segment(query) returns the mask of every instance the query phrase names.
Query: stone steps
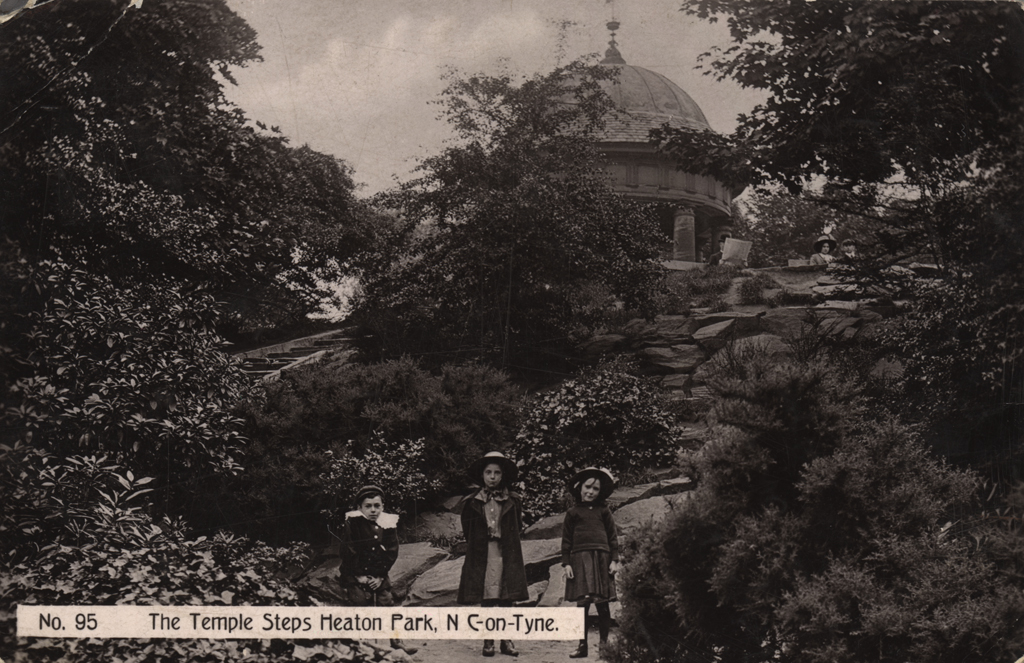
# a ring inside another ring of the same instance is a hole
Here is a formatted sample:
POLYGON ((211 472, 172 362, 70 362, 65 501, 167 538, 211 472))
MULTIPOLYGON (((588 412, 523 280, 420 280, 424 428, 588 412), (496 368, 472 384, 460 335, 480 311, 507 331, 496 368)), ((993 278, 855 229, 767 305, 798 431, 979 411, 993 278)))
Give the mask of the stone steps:
POLYGON ((352 343, 354 339, 351 329, 341 329, 292 340, 260 348, 245 351, 234 355, 240 360, 243 371, 265 381, 277 380, 283 372, 307 363, 318 361, 329 354, 335 356, 355 353, 352 343))

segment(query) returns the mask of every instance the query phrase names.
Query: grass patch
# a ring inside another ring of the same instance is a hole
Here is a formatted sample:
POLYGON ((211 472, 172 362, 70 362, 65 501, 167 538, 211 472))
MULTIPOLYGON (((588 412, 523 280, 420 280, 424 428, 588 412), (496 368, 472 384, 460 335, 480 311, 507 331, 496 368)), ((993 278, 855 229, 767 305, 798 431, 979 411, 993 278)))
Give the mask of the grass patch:
POLYGON ((696 307, 706 307, 718 310, 725 310, 726 305, 723 298, 730 288, 733 281, 739 273, 740 268, 730 265, 721 265, 683 271, 671 272, 668 277, 665 291, 659 304, 659 312, 666 314, 688 314, 690 309, 696 307))
POLYGON ((741 304, 748 305, 771 305, 775 302, 775 297, 766 297, 765 290, 778 290, 781 286, 769 275, 765 273, 758 273, 753 276, 741 282, 738 287, 739 300, 741 304))

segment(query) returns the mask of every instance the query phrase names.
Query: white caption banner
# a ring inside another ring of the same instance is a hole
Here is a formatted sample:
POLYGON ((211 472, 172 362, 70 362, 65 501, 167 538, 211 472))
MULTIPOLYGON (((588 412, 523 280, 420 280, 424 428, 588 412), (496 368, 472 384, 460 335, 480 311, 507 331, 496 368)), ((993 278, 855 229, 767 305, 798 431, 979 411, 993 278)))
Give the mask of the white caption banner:
POLYGON ((577 607, 549 608, 407 607, 328 607, 206 606, 154 606, 132 605, 104 606, 55 606, 17 605, 17 637, 87 638, 288 639, 380 639, 384 638, 451 639, 577 640, 584 634, 584 611, 577 607))

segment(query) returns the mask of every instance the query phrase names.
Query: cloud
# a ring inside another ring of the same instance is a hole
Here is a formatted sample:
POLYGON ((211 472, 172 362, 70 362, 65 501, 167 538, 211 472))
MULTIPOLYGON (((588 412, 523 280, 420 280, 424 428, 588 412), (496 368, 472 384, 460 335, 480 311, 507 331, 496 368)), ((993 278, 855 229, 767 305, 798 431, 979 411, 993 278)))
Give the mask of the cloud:
MULTIPOLYGON (((253 118, 277 126, 297 144, 308 143, 315 149, 343 158, 355 168, 356 180, 367 183, 367 194, 390 186, 393 173, 405 177, 418 158, 438 151, 450 133, 433 105, 444 86, 441 76, 447 67, 470 73, 527 75, 556 66, 560 20, 576 21, 577 27, 564 33, 566 52, 570 58, 604 49, 608 36, 604 26, 611 7, 598 0, 395 0, 383 4, 372 0, 309 0, 285 4, 261 0, 229 0, 232 7, 256 29, 265 60, 236 73, 240 84, 227 94, 253 118)), ((692 70, 698 53, 709 48, 715 38, 724 44, 728 37, 724 27, 712 28, 680 14, 676 0, 647 0, 617 8, 623 25, 618 40, 626 60, 666 74, 695 98, 717 130, 731 131, 736 113, 749 111, 759 98, 756 93, 713 81, 692 70)))

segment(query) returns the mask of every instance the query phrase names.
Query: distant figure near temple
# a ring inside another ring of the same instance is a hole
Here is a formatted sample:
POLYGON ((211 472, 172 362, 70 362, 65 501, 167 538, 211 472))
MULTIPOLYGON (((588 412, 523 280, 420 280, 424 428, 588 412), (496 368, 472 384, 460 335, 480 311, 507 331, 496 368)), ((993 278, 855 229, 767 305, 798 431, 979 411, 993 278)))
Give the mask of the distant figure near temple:
POLYGON ((613 21, 606 24, 613 36, 601 65, 615 71, 615 78, 600 82, 620 112, 606 118, 605 128, 598 136, 598 146, 605 158, 605 170, 610 176, 613 190, 635 201, 659 204, 658 221, 666 238, 672 240, 671 260, 697 262, 699 252, 708 257, 722 251, 722 233, 731 230, 731 202, 740 191, 733 191, 715 178, 681 170, 674 159, 658 152, 648 139, 649 130, 666 125, 700 131, 711 131, 711 127, 700 108, 688 94, 665 76, 642 67, 627 64, 617 47, 614 37, 620 23, 613 21), (703 241, 708 245, 701 251, 703 241))
POLYGON ((838 245, 834 237, 829 234, 822 234, 815 242, 813 246, 815 254, 810 258, 809 265, 828 265, 836 259, 835 252, 838 245))

